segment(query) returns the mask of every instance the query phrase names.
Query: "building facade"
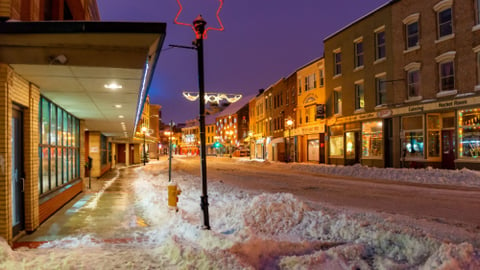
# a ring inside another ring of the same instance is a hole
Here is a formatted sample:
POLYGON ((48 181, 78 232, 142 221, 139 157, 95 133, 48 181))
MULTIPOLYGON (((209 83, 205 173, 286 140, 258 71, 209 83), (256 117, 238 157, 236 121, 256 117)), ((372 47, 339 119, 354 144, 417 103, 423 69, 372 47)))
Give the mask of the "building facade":
POLYGON ((113 165, 114 146, 112 142, 115 137, 132 137, 136 119, 140 114, 151 77, 151 69, 145 66, 145 58, 150 57, 149 66, 153 68, 162 45, 165 31, 165 23, 105 23, 87 21, 99 19, 95 1, 0 1, 0 18, 9 22, 3 22, 0 31, 0 79, 3 83, 0 89, 0 100, 3 109, 0 115, 1 130, 0 151, 1 170, 0 177, 0 235, 10 243, 23 234, 33 231, 51 215, 84 189, 83 181, 86 171, 92 176, 98 176, 113 165), (121 112, 114 106, 122 104, 128 113, 121 112), (122 126, 119 114, 125 115, 125 122, 122 126), (68 21, 32 22, 51 19, 68 21), (117 86, 128 83, 124 89, 120 90, 117 86), (102 56, 102 64, 96 61, 102 56), (130 92, 124 92, 127 86, 130 92), (133 100, 132 95, 139 98, 133 100))
POLYGON ((327 113, 328 138, 327 149, 328 163, 333 164, 349 165, 359 163, 364 165, 380 167, 393 166, 393 149, 398 149, 398 142, 392 138, 393 119, 386 109, 392 100, 389 94, 393 95, 390 82, 394 82, 393 71, 394 62, 392 26, 392 4, 388 3, 330 36, 324 40, 325 56, 325 61, 327 113))
POLYGON ((325 93, 325 68, 323 57, 310 62, 296 71, 297 79, 297 95, 296 118, 292 120, 296 121, 296 128, 291 131, 292 135, 296 137, 297 159, 298 162, 304 162, 325 163, 325 106, 326 102, 325 93))

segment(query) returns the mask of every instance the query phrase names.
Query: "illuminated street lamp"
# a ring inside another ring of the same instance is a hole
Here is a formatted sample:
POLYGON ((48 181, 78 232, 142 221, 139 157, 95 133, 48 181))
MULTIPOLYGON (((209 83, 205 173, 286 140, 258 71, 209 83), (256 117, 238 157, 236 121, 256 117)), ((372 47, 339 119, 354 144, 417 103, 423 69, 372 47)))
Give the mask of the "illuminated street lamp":
POLYGON ((294 123, 292 119, 288 119, 287 121, 286 119, 286 126, 289 131, 288 137, 287 154, 287 158, 286 162, 288 163, 290 159, 290 155, 291 151, 290 152, 291 138, 291 130, 293 127, 293 125, 294 123))

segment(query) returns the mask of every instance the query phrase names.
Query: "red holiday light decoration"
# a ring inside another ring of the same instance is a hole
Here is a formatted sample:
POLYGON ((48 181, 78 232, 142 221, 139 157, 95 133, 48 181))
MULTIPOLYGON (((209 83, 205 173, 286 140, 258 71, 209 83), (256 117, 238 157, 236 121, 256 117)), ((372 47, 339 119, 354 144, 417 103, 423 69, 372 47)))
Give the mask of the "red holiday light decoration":
MULTIPOLYGON (((217 20, 220 26, 219 28, 213 27, 207 27, 204 32, 203 35, 203 39, 206 39, 208 30, 224 31, 224 27, 219 15, 220 12, 224 2, 224 0, 219 0, 220 4, 217 10, 216 14, 217 20)), ((177 0, 177 2, 179 6, 179 10, 174 20, 174 23, 177 24, 181 25, 190 26, 197 36, 199 39, 199 35, 196 31, 193 24, 186 23, 178 21, 178 19, 183 9, 183 7, 179 0, 177 0)))

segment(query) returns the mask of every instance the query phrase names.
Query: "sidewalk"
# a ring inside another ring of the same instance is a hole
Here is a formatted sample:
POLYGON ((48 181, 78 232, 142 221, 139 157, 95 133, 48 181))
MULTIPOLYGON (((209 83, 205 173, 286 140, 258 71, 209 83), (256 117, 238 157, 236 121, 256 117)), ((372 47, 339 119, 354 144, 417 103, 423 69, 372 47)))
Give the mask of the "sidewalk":
POLYGON ((126 237, 129 231, 140 229, 147 226, 141 217, 137 216, 134 206, 134 195, 131 189, 129 180, 134 179, 138 176, 137 172, 134 167, 122 167, 124 168, 113 169, 98 179, 91 179, 90 188, 89 190, 89 178, 84 178, 84 191, 77 196, 44 222, 35 232, 25 235, 15 242, 13 246, 15 248, 25 246, 34 248, 44 243, 60 239, 71 236, 84 235, 89 234, 95 239, 101 242, 122 242, 127 241, 126 237), (116 228, 120 224, 122 230, 113 231, 111 228, 114 223, 116 228))

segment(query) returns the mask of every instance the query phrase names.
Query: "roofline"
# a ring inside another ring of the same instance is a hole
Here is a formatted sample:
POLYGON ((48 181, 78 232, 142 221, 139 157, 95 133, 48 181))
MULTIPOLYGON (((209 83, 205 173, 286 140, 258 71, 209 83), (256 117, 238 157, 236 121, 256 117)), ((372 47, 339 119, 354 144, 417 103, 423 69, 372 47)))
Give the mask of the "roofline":
POLYGON ((400 0, 390 0, 388 1, 382 5, 366 14, 360 17, 354 21, 348 24, 344 27, 333 33, 323 39, 323 42, 326 42, 327 40, 332 38, 350 27, 355 24, 363 20, 377 12, 382 9, 394 3, 394 2, 398 2, 400 0))
POLYGON ((296 73, 297 72, 302 69, 320 60, 324 58, 323 54, 322 56, 315 58, 302 66, 296 69, 296 73))
POLYGON ((7 34, 34 34, 36 33, 41 34, 76 33, 151 33, 166 34, 166 23, 152 22, 116 22, 94 21, 37 21, 33 22, 13 21, 8 21, 0 24, 0 33, 7 34))

